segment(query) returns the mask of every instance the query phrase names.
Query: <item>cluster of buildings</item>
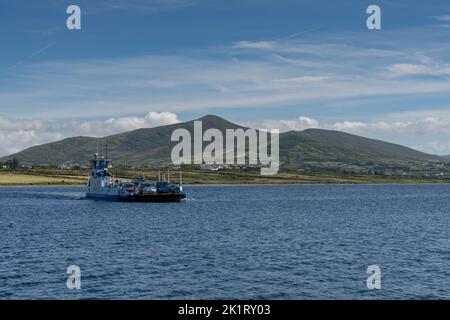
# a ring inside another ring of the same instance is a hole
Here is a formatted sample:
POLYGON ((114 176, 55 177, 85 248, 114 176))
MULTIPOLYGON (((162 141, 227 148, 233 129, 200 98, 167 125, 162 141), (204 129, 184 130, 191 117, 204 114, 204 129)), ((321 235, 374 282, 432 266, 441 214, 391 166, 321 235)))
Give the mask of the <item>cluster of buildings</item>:
POLYGON ((63 163, 58 166, 58 168, 61 170, 65 170, 82 169, 87 169, 90 168, 86 165, 82 165, 75 163, 63 163))

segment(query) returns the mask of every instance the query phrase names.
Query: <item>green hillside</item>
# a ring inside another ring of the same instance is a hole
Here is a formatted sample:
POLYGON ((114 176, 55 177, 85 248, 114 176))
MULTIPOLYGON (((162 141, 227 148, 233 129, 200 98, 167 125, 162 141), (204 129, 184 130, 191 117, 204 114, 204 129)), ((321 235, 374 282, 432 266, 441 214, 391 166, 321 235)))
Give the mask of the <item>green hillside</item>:
MULTIPOLYGON (((381 168, 396 170, 422 170, 447 161, 445 158, 424 153, 399 145, 362 137, 341 132, 317 129, 310 129, 303 131, 292 131, 280 134, 280 157, 283 169, 325 170, 340 171, 344 170, 365 171, 377 170, 381 168)), ((193 133, 194 120, 183 123, 153 128, 146 128, 102 138, 75 137, 43 145, 30 148, 4 158, 0 161, 16 158, 22 163, 37 165, 58 165, 62 163, 69 163, 86 164, 99 146, 102 152, 107 141, 109 155, 116 164, 124 164, 134 166, 138 166, 169 162, 172 148, 176 143, 170 141, 171 134, 175 129, 184 128, 193 133)), ((227 129, 243 128, 216 116, 207 116, 200 119, 203 123, 203 129, 216 128, 223 132, 227 129)))

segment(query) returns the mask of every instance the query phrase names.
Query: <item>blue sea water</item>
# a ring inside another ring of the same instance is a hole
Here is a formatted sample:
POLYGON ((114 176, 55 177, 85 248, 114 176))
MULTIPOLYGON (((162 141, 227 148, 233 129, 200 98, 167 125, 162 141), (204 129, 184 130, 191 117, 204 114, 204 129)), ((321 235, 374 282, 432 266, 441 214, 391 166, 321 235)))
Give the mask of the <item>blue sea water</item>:
POLYGON ((60 187, 0 188, 0 299, 450 299, 450 185, 390 186, 303 185, 299 186, 187 186, 189 200, 183 203, 161 204, 97 202, 84 199, 82 187, 60 187), (77 264, 81 269, 81 290, 69 290, 66 286, 66 267, 77 264), (374 264, 381 268, 381 290, 368 290, 366 283, 368 266, 374 264))

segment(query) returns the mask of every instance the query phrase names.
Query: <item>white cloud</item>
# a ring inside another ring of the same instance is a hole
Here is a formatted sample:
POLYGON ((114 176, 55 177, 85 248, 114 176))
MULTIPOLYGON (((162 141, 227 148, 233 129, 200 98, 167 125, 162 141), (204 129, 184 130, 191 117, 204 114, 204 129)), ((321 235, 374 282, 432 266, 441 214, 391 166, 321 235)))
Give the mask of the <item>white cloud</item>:
POLYGON ((59 140, 64 138, 81 135, 86 136, 100 137, 118 133, 125 132, 142 128, 147 128, 172 124, 180 122, 176 114, 168 112, 151 112, 142 117, 129 117, 111 118, 104 121, 70 121, 66 122, 62 121, 28 120, 12 120, 0 117, 0 148, 0 156, 3 156, 15 153, 29 147, 59 140))
POLYGON ((253 128, 262 129, 278 129, 282 132, 290 131, 294 130, 299 131, 304 130, 310 128, 316 128, 320 126, 317 120, 307 117, 301 116, 296 119, 292 120, 270 120, 270 119, 259 121, 251 122, 253 121, 242 122, 242 125, 253 128))
POLYGON ((450 141, 430 141, 425 143, 412 146, 414 149, 419 150, 433 154, 446 155, 450 155, 450 141))
POLYGON ((380 121, 340 121, 332 123, 321 123, 317 120, 309 117, 301 116, 293 120, 270 120, 250 121, 244 122, 241 124, 253 128, 268 129, 278 129, 282 132, 294 130, 300 131, 311 128, 342 131, 347 133, 399 143, 426 152, 436 154, 450 154, 450 142, 448 142, 450 135, 450 111, 432 111, 407 112, 387 114, 380 121), (420 144, 414 141, 422 141, 420 144))
POLYGON ((395 64, 387 67, 388 75, 393 76, 405 76, 422 75, 441 76, 450 75, 450 64, 440 64, 442 65, 436 64, 437 65, 431 64, 426 65, 424 64, 395 64))
POLYGON ((299 77, 280 79, 274 79, 273 82, 275 83, 288 84, 292 84, 296 85, 301 84, 307 84, 313 82, 318 82, 327 80, 331 78, 332 77, 322 76, 301 76, 303 77, 299 77))
POLYGON ((276 48, 274 42, 268 41, 254 41, 256 42, 248 41, 238 41, 240 42, 235 42, 232 47, 232 48, 239 49, 261 49, 268 50, 276 48))
POLYGON ((158 112, 150 112, 144 117, 132 117, 112 118, 105 121, 103 127, 105 127, 112 131, 121 132, 129 131, 141 128, 155 127, 165 125, 172 124, 180 122, 178 119, 176 114, 168 112, 156 113, 158 112))
POLYGON ((450 20, 450 15, 441 15, 443 16, 439 16, 435 17, 436 20, 441 21, 449 22, 450 20))
POLYGON ((415 119, 392 119, 383 121, 365 122, 355 122, 349 121, 337 122, 329 127, 333 129, 358 134, 379 134, 395 136, 418 136, 443 135, 450 136, 450 114, 446 114, 444 113, 440 115, 438 113, 434 115, 429 115, 419 116, 415 119))
MULTIPOLYGON (((55 119, 85 117, 121 117, 131 114, 163 110, 176 113, 197 110, 213 113, 215 108, 281 108, 292 105, 305 106, 339 100, 351 103, 352 99, 366 97, 372 101, 389 96, 397 97, 433 93, 449 93, 450 81, 445 76, 450 75, 450 61, 445 61, 442 54, 450 50, 445 44, 421 46, 405 46, 401 43, 392 43, 389 34, 381 44, 367 43, 366 39, 358 38, 350 34, 342 34, 338 44, 336 39, 321 37, 317 40, 308 38, 265 41, 241 41, 225 46, 199 50, 190 50, 173 55, 159 56, 144 56, 121 59, 83 60, 60 60, 52 62, 28 63, 19 66, 13 73, 5 75, 8 80, 8 87, 0 85, 0 105, 8 106, 0 114, 12 118, 23 112, 30 117, 55 119), (107 110, 95 107, 101 102, 108 106, 107 110), (416 75, 435 75, 441 77, 425 78, 416 75), (152 109, 148 107, 151 100, 152 109)), ((395 41, 400 42, 408 37, 396 34, 395 41)))

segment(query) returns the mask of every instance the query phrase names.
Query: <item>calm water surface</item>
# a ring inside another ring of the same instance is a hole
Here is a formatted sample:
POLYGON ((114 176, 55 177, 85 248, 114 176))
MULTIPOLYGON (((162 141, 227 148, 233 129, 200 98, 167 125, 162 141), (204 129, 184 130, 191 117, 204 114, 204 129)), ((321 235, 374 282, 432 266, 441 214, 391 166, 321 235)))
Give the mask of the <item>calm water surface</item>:
POLYGON ((333 186, 198 186, 186 187, 190 199, 186 203, 170 204, 139 204, 100 202, 83 199, 83 188, 74 187, 0 188, 0 299, 295 299, 450 299, 450 240, 449 235, 450 185, 395 186, 333 186), (66 289, 66 268, 70 265, 79 265, 82 273, 82 290, 74 291, 66 289), (366 286, 367 266, 378 264, 382 272, 382 290, 369 291, 366 286))

